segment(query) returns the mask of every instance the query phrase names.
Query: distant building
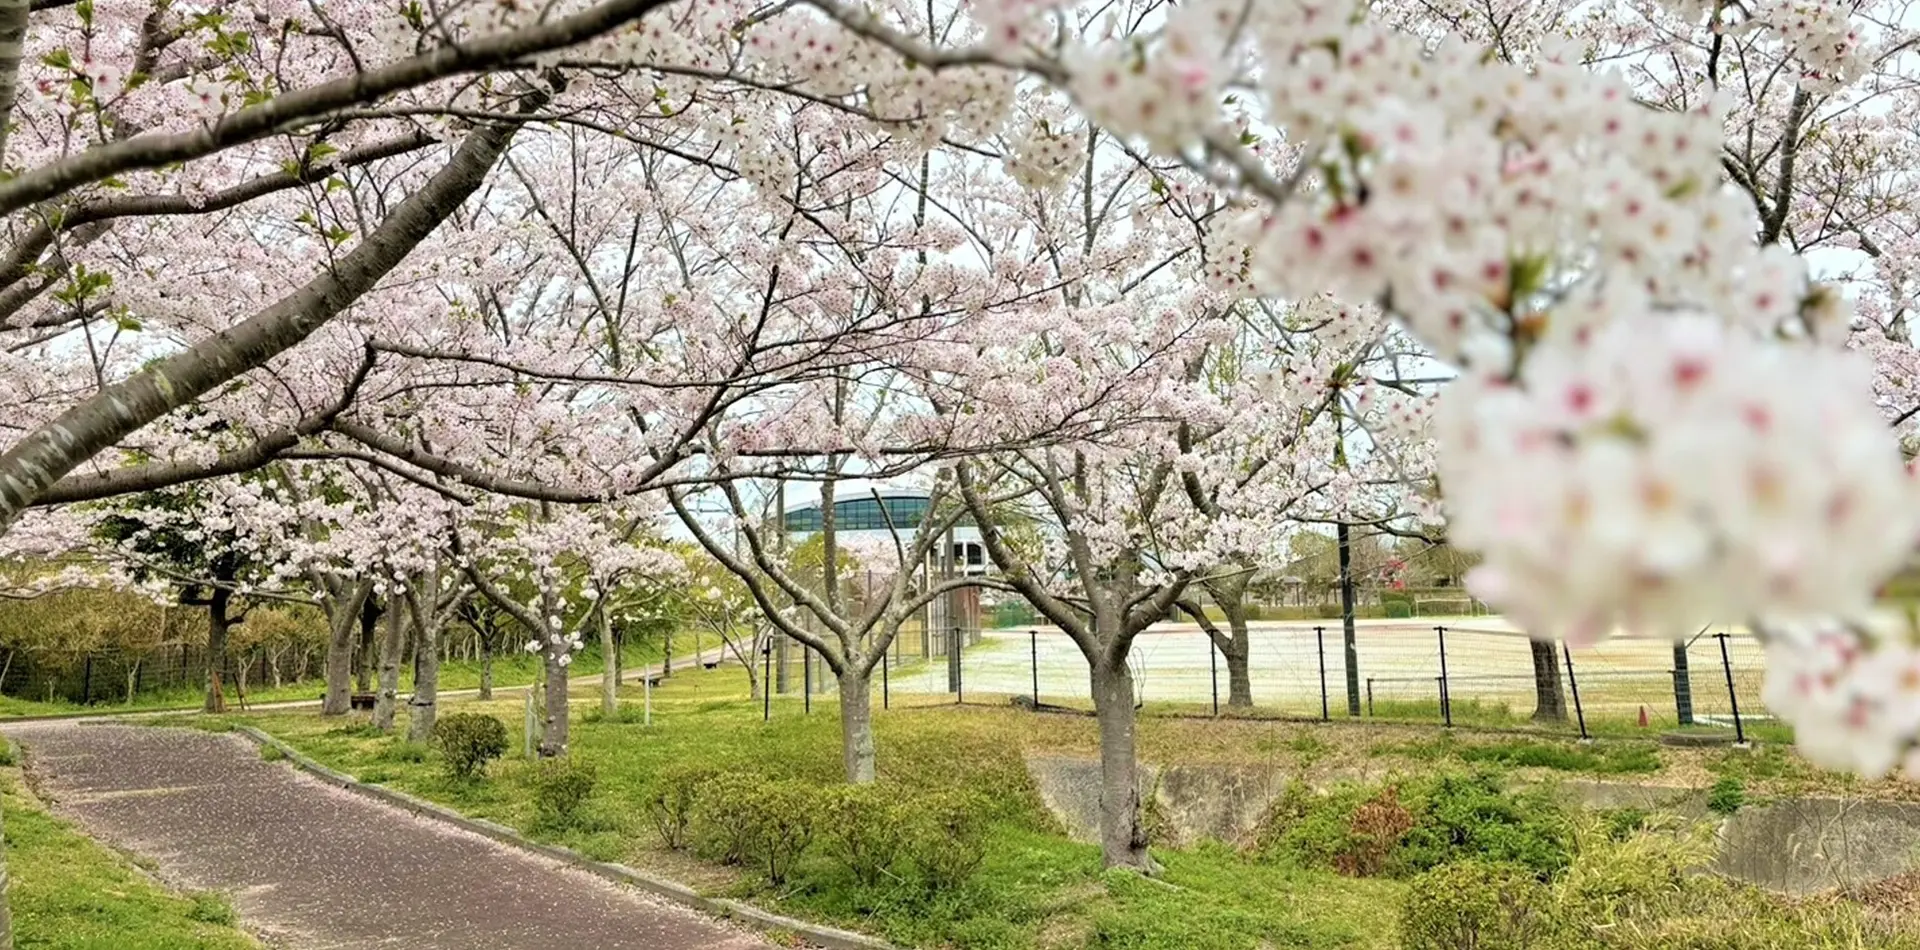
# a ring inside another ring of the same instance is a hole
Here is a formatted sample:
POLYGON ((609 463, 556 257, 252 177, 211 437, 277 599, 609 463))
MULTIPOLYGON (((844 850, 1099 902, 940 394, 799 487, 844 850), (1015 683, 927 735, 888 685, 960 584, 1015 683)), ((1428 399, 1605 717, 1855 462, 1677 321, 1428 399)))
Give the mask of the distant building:
MULTIPOLYGON (((962 644, 978 643, 981 629, 980 588, 967 587, 936 599, 902 628, 890 651, 894 662, 945 657, 956 632, 962 644)), ((895 532, 906 543, 929 515, 931 500, 927 493, 908 490, 884 490, 836 499, 833 506, 835 535, 842 542, 858 539, 891 540, 895 532)), ((980 532, 969 517, 962 517, 939 544, 935 545, 919 569, 930 581, 948 572, 966 576, 987 574, 989 564, 980 532)), ((783 521, 790 544, 801 544, 823 529, 822 506, 817 504, 785 510, 783 521)), ((775 689, 787 692, 787 645, 781 637, 780 677, 775 689)), ((826 676, 813 677, 815 690, 824 691, 826 676)))
MULTIPOLYGON (((911 538, 928 514, 932 502, 926 493, 896 490, 850 497, 836 500, 833 507, 836 536, 843 537, 865 537, 890 538, 896 531, 903 541, 911 538)), ((968 516, 948 532, 947 543, 951 545, 952 571, 961 574, 985 574, 988 563, 980 533, 968 516)), ((785 511, 785 527, 791 541, 804 541, 822 529, 822 508, 818 504, 785 511)), ((929 556, 928 570, 942 572, 941 547, 937 545, 929 556)))

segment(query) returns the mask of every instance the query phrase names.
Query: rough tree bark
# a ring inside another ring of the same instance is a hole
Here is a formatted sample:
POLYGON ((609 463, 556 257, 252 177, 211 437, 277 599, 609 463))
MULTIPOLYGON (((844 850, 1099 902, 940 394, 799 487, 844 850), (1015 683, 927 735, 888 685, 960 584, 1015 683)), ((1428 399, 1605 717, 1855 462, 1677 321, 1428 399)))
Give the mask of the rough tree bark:
MULTIPOLYGON (((30 18, 31 0, 0 0, 0 167, 4 167, 8 128, 11 121, 11 110, 17 96, 19 69, 24 49, 24 41, 30 18)), ((1 946, 11 947, 10 929, 8 930, 1 946)), ((4 914, 4 901, 0 901, 0 914, 4 914)))
POLYGON ((444 614, 432 584, 416 584, 406 600, 414 620, 416 665, 414 687, 408 703, 409 709, 408 742, 425 742, 431 739, 437 718, 437 694, 442 648, 440 637, 444 614), (421 602, 423 595, 427 603, 421 602))
POLYGON ((543 729, 538 748, 540 758, 552 758, 564 756, 567 752, 569 735, 568 684, 567 666, 561 664, 554 650, 545 652, 545 715, 543 729))
POLYGON ((1339 582, 1342 616, 1342 632, 1346 686, 1349 716, 1357 718, 1361 715, 1361 694, 1355 623, 1355 598, 1351 567, 1350 528, 1344 521, 1336 525, 1339 582))
POLYGON ((1207 588, 1227 621, 1227 628, 1223 631, 1218 624, 1205 614, 1204 606, 1196 601, 1182 601, 1180 609, 1198 624, 1226 662, 1229 681, 1229 706, 1247 708, 1253 705, 1250 674, 1250 640, 1248 614, 1244 601, 1244 586, 1218 588, 1210 584, 1207 588))
POLYGON ((594 616, 603 658, 603 673, 601 679, 601 708, 603 717, 608 721, 612 721, 618 713, 618 698, 617 689, 619 680, 618 655, 611 623, 604 606, 604 591, 603 598, 595 604, 594 616))
POLYGON ((372 692, 375 666, 378 620, 386 608, 370 596, 364 604, 360 616, 360 633, 355 653, 355 682, 356 691, 363 694, 372 692))
POLYGON ((380 639, 378 663, 378 686, 372 720, 374 727, 383 732, 391 732, 394 725, 401 657, 404 649, 406 626, 404 609, 398 604, 389 602, 385 631, 380 639))
POLYGON ((876 751, 872 722, 871 699, 871 663, 856 663, 834 671, 839 675, 839 708, 841 716, 843 763, 846 780, 852 784, 872 783, 876 778, 876 751))
POLYGON ((1102 850, 1107 867, 1131 867, 1151 874, 1158 866, 1149 853, 1148 837, 1142 815, 1142 800, 1136 756, 1136 719, 1135 692, 1130 670, 1123 659, 1103 658, 1092 664, 1091 674, 1096 717, 1099 728, 1102 784, 1100 797, 1102 850))
POLYGON ((228 634, 232 622, 229 612, 232 592, 224 587, 215 587, 207 601, 209 629, 208 640, 208 672, 206 680, 206 692, 203 711, 209 713, 225 713, 225 707, 222 674, 227 648, 228 634))
POLYGON ((493 651, 489 636, 481 635, 478 644, 481 668, 478 692, 478 698, 482 701, 489 701, 493 699, 493 651))
POLYGON ((347 715, 351 708, 352 665, 354 633, 370 597, 372 583, 369 579, 353 583, 346 598, 330 597, 329 634, 325 663, 325 689, 321 714, 325 716, 347 715))
POLYGON ((1555 645, 1551 641, 1529 640, 1536 693, 1536 709, 1532 717, 1535 722, 1564 722, 1567 718, 1567 707, 1555 645))

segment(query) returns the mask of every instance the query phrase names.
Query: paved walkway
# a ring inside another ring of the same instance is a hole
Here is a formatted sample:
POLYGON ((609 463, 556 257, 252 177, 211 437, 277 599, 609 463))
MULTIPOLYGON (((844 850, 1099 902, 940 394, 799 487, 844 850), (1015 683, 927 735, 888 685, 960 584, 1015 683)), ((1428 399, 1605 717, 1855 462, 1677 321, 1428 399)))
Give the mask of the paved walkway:
POLYGON ((394 947, 431 950, 765 950, 770 945, 729 925, 472 834, 362 798, 260 757, 255 747, 234 736, 187 730, 118 725, 46 723, 2 727, 26 749, 32 773, 58 813, 78 821, 92 836, 157 862, 162 876, 192 888, 228 890, 244 923, 276 946, 306 950, 394 947))

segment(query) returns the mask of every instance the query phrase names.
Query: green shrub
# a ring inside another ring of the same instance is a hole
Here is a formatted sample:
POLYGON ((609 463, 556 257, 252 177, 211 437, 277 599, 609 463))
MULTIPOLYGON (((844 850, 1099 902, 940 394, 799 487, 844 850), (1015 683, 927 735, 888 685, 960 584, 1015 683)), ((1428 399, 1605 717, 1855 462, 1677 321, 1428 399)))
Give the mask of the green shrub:
POLYGON ((643 798, 643 804, 666 846, 674 851, 687 847, 696 804, 704 786, 713 781, 719 773, 717 769, 705 765, 683 764, 663 769, 643 798))
POLYGON ((723 772, 713 776, 695 791, 689 813, 689 842, 698 856, 728 864, 740 864, 747 858, 753 829, 751 810, 758 790, 764 780, 755 775, 737 772, 723 772))
POLYGON ((1370 787, 1356 784, 1343 784, 1319 793, 1298 781, 1288 785, 1263 818, 1256 834, 1256 850, 1265 859, 1311 868, 1334 868, 1340 856, 1349 850, 1353 813, 1375 793, 1370 787))
POLYGON ((785 883, 794 864, 812 843, 815 825, 815 811, 821 797, 821 790, 816 786, 797 781, 784 780, 761 783, 747 799, 742 817, 745 828, 745 857, 765 871, 770 883, 777 885, 785 883))
POLYGON ((891 868, 907 844, 911 831, 911 812, 900 803, 907 800, 902 789, 888 785, 868 784, 827 788, 820 796, 819 831, 825 849, 850 871, 861 884, 877 884, 891 868))
POLYGON ((1723 776, 1715 782, 1708 792, 1707 806, 1712 812, 1722 815, 1732 815, 1745 805, 1747 801, 1743 782, 1739 778, 1731 776, 1723 776))
POLYGON ((509 747, 507 727, 495 717, 472 713, 456 713, 437 718, 433 731, 433 741, 441 750, 443 764, 447 772, 456 779, 471 779, 483 773, 488 762, 505 754, 509 747))
POLYGON ((1340 873, 1350 876, 1374 876, 1383 872, 1404 837, 1414 824, 1412 813, 1400 802, 1398 787, 1389 785, 1354 809, 1349 819, 1345 846, 1335 857, 1335 867, 1340 873))
POLYGON ((597 773, 591 764, 568 757, 541 759, 531 765, 527 773, 527 783, 532 793, 532 800, 541 823, 552 828, 567 828, 577 824, 582 810, 597 783, 597 773))
POLYGON ((1401 911, 1401 950, 1531 950, 1550 929, 1547 893, 1530 868, 1475 860, 1468 860, 1440 866, 1413 879, 1401 911))
POLYGON ((1569 863, 1573 832, 1564 809, 1543 792, 1512 793, 1502 788, 1495 776, 1448 774, 1408 788, 1414 825, 1404 837, 1395 858, 1402 873, 1424 871, 1455 861, 1476 858, 1495 863, 1525 866, 1544 880, 1569 863))
POLYGON ((1651 745, 1636 743, 1617 743, 1584 747, 1567 744, 1516 740, 1496 743, 1459 745, 1456 750, 1458 757, 1468 762, 1484 762, 1513 767, 1539 767, 1563 771, 1608 774, 1654 773, 1660 770, 1661 763, 1656 749, 1651 745))
POLYGON ((908 858, 924 884, 931 890, 938 891, 959 887, 975 874, 984 860, 988 805, 979 796, 963 792, 948 792, 916 800, 913 806, 917 813, 905 846, 908 858))

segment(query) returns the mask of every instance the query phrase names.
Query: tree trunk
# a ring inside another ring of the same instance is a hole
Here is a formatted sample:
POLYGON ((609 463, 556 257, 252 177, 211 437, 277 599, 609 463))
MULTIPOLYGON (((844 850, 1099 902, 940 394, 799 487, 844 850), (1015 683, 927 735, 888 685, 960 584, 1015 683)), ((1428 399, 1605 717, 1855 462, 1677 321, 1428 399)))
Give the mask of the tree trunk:
POLYGON ((1246 708, 1254 705, 1250 675, 1250 638, 1247 613, 1244 603, 1234 600, 1220 603, 1229 627, 1229 640, 1220 646, 1229 671, 1229 706, 1246 708))
POLYGON ((1536 722, 1566 722, 1567 710, 1555 645, 1550 641, 1529 640, 1536 691, 1536 709, 1532 717, 1536 722))
POLYGON ((325 689, 321 714, 325 716, 339 716, 348 714, 351 708, 353 644, 355 629, 368 598, 363 594, 349 605, 337 605, 335 614, 329 617, 330 630, 325 661, 325 689))
POLYGON ((613 721, 618 714, 618 702, 617 689, 619 680, 618 653, 610 620, 602 605, 596 605, 595 616, 603 659, 603 673, 601 679, 601 709, 603 717, 608 721, 613 721))
POLYGON ((672 676, 673 670, 673 655, 672 632, 670 628, 663 633, 663 650, 662 673, 663 678, 672 676))
POLYGON ((227 648, 228 633, 231 623, 228 613, 232 592, 224 588, 215 588, 209 600, 208 609, 209 630, 208 637, 208 670, 203 711, 209 713, 225 713, 225 707, 222 675, 227 648))
POLYGON ((431 739, 437 718, 437 701, 438 679, 441 661, 440 627, 432 598, 436 595, 430 590, 426 595, 429 599, 428 606, 422 607, 417 600, 413 606, 417 641, 414 690, 409 703, 409 725, 407 734, 409 742, 426 742, 431 739))
POLYGON ((377 625, 382 609, 370 596, 363 607, 360 617, 360 638, 357 655, 356 691, 364 694, 372 691, 377 625))
POLYGON ((1361 714, 1360 687, 1355 626, 1355 606, 1351 567, 1350 528, 1345 522, 1337 524, 1337 536, 1339 587, 1341 602, 1345 676, 1349 716, 1358 718, 1361 714))
POLYGON ((1151 874, 1158 868, 1148 851, 1148 840, 1142 817, 1141 796, 1136 755, 1136 722, 1135 693, 1131 674, 1124 661, 1096 663, 1092 671, 1095 711, 1100 733, 1101 776, 1100 810, 1103 866, 1129 868, 1151 874))
POLYGON ((545 713, 544 726, 538 749, 541 758, 552 758, 565 755, 567 751, 569 724, 568 719, 568 685, 567 667, 558 662, 559 656, 550 649, 545 653, 545 713))
POLYGON ((839 702, 843 739, 843 762, 847 783, 864 784, 875 781, 875 745, 872 724, 870 670, 857 672, 857 665, 850 664, 845 670, 839 672, 839 702))
POLYGON ((493 699, 493 655, 489 638, 483 635, 478 638, 478 646, 481 666, 478 699, 482 701, 489 701, 493 699))
MULTIPOLYGON (((3 166, 7 142, 7 129, 11 122, 11 112, 17 97, 20 68, 30 18, 31 0, 0 0, 0 166, 3 166)), ((10 928, 0 927, 0 948, 12 948, 10 928)), ((5 912, 0 906, 0 915, 5 912)))
POLYGON ((386 628, 379 645, 379 678, 372 723, 381 732, 391 732, 394 726, 405 621, 404 612, 400 605, 390 600, 387 606, 386 628))

